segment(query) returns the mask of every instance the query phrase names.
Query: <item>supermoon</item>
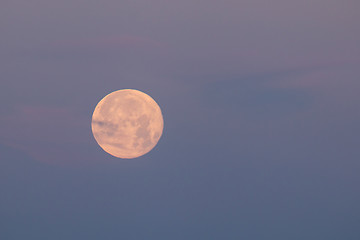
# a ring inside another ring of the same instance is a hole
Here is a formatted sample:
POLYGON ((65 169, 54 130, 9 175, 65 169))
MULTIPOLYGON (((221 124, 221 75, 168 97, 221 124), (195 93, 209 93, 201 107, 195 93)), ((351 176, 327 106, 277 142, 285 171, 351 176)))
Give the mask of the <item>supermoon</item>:
POLYGON ((160 107, 150 96, 140 91, 131 89, 123 89, 111 93, 105 96, 97 105, 93 113, 91 125, 93 134, 95 139, 101 148, 108 153, 116 157, 128 159, 139 157, 151 151, 157 144, 163 132, 163 119, 160 107))

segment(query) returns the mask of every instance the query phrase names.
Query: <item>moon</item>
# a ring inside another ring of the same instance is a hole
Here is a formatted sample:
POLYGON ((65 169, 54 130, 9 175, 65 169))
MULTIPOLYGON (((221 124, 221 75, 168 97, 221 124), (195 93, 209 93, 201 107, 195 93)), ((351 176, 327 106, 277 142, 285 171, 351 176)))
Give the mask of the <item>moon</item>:
POLYGON ((104 151, 116 157, 128 159, 140 157, 153 149, 158 142, 162 134, 164 122, 161 110, 158 104, 148 95, 140 91, 132 89, 122 89, 111 93, 105 96, 96 106, 92 116, 91 126, 93 135, 96 141, 104 151))

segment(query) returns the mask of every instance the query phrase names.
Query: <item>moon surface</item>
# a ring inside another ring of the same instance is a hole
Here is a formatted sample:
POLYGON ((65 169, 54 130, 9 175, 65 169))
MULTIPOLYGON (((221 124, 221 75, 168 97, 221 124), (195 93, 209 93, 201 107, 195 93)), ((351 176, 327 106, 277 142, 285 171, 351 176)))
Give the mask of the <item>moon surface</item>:
POLYGON ((157 144, 163 132, 163 118, 161 110, 158 104, 148 95, 140 91, 132 89, 123 89, 111 93, 105 96, 96 106, 92 116, 92 120, 91 124, 94 137, 97 142, 102 149, 115 157, 129 159, 139 157, 151 151, 157 144))

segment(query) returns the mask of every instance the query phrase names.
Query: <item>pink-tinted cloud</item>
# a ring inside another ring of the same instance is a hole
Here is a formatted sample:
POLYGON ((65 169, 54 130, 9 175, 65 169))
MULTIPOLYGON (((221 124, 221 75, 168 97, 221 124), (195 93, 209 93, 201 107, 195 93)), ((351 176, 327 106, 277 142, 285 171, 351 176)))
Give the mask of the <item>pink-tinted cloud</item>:
POLYGON ((92 144, 90 125, 90 119, 66 108, 61 108, 27 105, 17 106, 13 112, 0 118, 0 143, 15 147, 27 152, 34 158, 46 162, 60 164, 74 164, 74 162, 69 162, 70 158, 73 161, 84 161, 87 155, 85 154, 84 147, 92 144))
POLYGON ((112 36, 103 36, 91 38, 67 39, 54 42, 53 45, 56 47, 84 48, 108 49, 121 48, 155 48, 162 47, 165 45, 162 43, 149 38, 130 35, 114 35, 112 36))

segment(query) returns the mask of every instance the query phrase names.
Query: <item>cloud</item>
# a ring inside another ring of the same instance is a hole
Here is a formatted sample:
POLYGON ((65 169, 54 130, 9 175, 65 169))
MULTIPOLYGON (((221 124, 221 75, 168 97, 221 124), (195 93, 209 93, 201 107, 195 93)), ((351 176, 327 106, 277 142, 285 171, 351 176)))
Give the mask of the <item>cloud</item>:
POLYGON ((101 36, 92 38, 66 39, 59 41, 54 42, 53 45, 54 47, 73 48, 85 48, 108 49, 131 48, 151 48, 164 46, 160 42, 153 40, 149 38, 129 35, 115 35, 113 36, 101 36))
POLYGON ((84 161, 87 155, 86 148, 92 144, 92 139, 90 125, 90 119, 70 109, 65 108, 28 105, 19 105, 10 113, 0 117, 0 122, 1 126, 7 126, 0 129, 1 133, 0 142, 24 151, 31 155, 34 158, 42 161, 62 164, 63 163, 68 164, 70 159, 84 161))

